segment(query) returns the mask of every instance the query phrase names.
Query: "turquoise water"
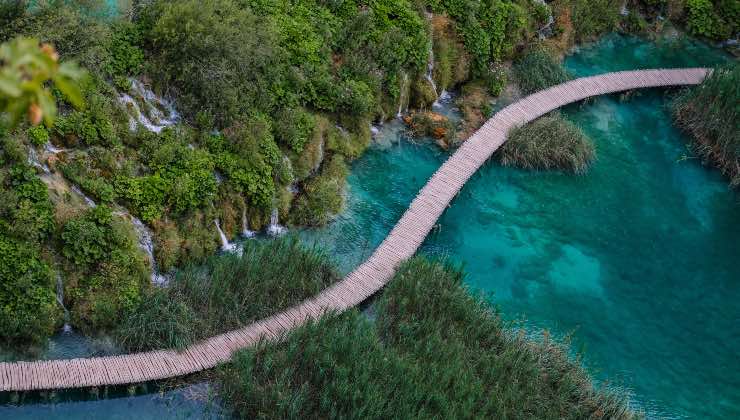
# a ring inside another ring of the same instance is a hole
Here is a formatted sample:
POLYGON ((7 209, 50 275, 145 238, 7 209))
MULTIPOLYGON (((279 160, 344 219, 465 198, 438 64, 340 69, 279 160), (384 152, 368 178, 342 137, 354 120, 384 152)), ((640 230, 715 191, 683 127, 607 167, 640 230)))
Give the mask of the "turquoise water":
MULTIPOLYGON (((440 220, 440 228, 425 241, 421 253, 446 256, 465 265, 468 285, 488 293, 507 316, 562 334, 572 333, 573 345, 585 352, 585 362, 598 379, 608 378, 613 384, 626 386, 634 392, 634 400, 650 417, 733 418, 740 416, 740 253, 740 195, 730 191, 718 172, 704 167, 695 159, 684 159, 686 137, 671 125, 665 91, 644 91, 625 99, 618 96, 602 97, 564 109, 564 115, 582 127, 595 141, 598 159, 586 176, 521 171, 488 164, 472 179, 440 220)), ((378 144, 352 167, 347 211, 327 229, 304 234, 328 247, 348 270, 368 255, 393 226, 415 194, 447 156, 430 145, 409 143, 393 125, 383 128, 378 144)), ((566 61, 567 69, 578 76, 623 69, 709 65, 725 61, 723 54, 698 44, 678 40, 655 43, 613 35, 596 44, 583 47, 566 61)))
MULTIPOLYGON (((521 171, 489 164, 475 175, 440 221, 440 228, 425 241, 421 253, 447 256, 465 265, 468 285, 488 293, 509 319, 525 319, 529 325, 548 328, 560 335, 571 333, 576 348, 585 350, 585 362, 598 379, 608 378, 633 390, 636 403, 652 417, 733 418, 740 416, 740 305, 740 249, 736 246, 740 231, 740 194, 728 191, 726 181, 715 171, 702 167, 696 159, 684 159, 686 138, 671 125, 664 91, 645 91, 622 102, 618 96, 603 97, 564 109, 565 116, 578 123, 595 141, 599 159, 586 176, 521 171)), ((427 179, 449 155, 431 144, 404 139, 400 123, 386 123, 369 152, 353 164, 346 210, 328 228, 300 233, 308 241, 323 243, 347 272, 368 256, 390 230, 427 179)), ((91 401, 79 398, 68 402, 0 406, 0 418, 205 418, 219 416, 210 403, 194 396, 189 387, 165 393, 91 401)), ((649 42, 613 35, 594 45, 584 47, 566 60, 566 67, 577 76, 633 68, 692 66, 715 64, 726 59, 720 52, 686 41, 649 42)), ((74 350, 75 345, 59 346, 60 353, 74 350)))

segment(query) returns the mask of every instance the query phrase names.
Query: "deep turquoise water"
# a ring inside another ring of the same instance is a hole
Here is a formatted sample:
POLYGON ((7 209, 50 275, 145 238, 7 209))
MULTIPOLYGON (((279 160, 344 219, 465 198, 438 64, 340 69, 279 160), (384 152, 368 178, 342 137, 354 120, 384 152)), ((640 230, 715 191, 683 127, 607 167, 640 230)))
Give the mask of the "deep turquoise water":
MULTIPOLYGON (((652 417, 733 418, 740 416, 740 250, 740 195, 727 190, 727 183, 716 171, 702 167, 696 159, 684 159, 686 138, 672 126, 664 91, 645 91, 622 102, 618 96, 603 97, 564 109, 565 116, 578 123, 596 142, 598 159, 588 174, 579 177, 553 172, 528 172, 488 164, 472 179, 440 221, 440 228, 423 244, 421 253, 448 257, 465 265, 469 286, 493 295, 492 299, 510 319, 525 319, 528 326, 548 328, 559 335, 571 333, 575 347, 585 352, 585 362, 598 379, 608 378, 633 390, 636 403, 652 417)), ((368 256, 389 231, 426 180, 449 155, 426 142, 415 143, 403 137, 399 122, 387 123, 367 154, 353 164, 346 210, 326 229, 301 232, 305 240, 323 243, 347 272, 368 256)), ((700 44, 663 41, 657 44, 613 35, 592 46, 584 47, 566 60, 567 69, 578 75, 637 68, 707 65, 724 61, 723 55, 700 44)), ((0 418, 198 418, 216 415, 207 403, 189 398, 187 389, 160 396, 156 394, 104 400, 0 407, 0 418)))
MULTIPOLYGON (((687 153, 685 136, 672 126, 665 91, 643 91, 623 101, 619 96, 602 97, 564 109, 565 116, 578 124, 596 143, 598 159, 588 174, 579 177, 555 172, 529 172, 488 164, 468 184, 441 219, 439 230, 424 241, 421 253, 448 257, 465 265, 469 286, 488 293, 509 319, 525 319, 529 326, 548 328, 560 335, 571 333, 575 348, 585 351, 585 362, 598 379, 605 379, 633 390, 635 403, 653 417, 738 418, 740 408, 740 195, 728 190, 727 184, 717 171, 703 167, 696 159, 682 159, 687 153)), ((395 124, 384 128, 378 144, 352 167, 348 210, 327 229, 304 234, 308 240, 317 240, 332 250, 347 271, 367 256, 393 226, 415 194, 447 156, 428 144, 415 145, 400 137, 395 124)), ((578 76, 626 69, 710 65, 726 60, 720 52, 686 41, 663 41, 657 44, 613 35, 594 45, 584 47, 566 60, 566 67, 578 76)))

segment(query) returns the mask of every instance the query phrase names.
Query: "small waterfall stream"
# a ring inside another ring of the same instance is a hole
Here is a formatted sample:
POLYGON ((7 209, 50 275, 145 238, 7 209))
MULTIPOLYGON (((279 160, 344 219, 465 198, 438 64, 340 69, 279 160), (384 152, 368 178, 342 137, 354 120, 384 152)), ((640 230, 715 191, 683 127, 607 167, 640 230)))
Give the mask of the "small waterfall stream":
POLYGON ((97 206, 95 202, 89 197, 82 192, 76 185, 72 184, 70 184, 70 189, 82 198, 88 206, 93 208, 97 206))
POLYGON ((129 129, 134 132, 140 124, 149 131, 157 133, 161 132, 164 128, 174 125, 179 119, 179 115, 175 109, 171 102, 158 97, 149 89, 136 79, 130 79, 132 96, 127 93, 121 93, 118 99, 119 103, 123 106, 129 116, 129 129))
POLYGON ((138 236, 138 246, 148 255, 151 272, 151 283, 158 286, 163 286, 167 284, 169 280, 167 276, 159 272, 153 252, 154 248, 151 230, 139 219, 130 215, 126 210, 122 210, 115 213, 122 217, 127 218, 131 221, 138 236))
POLYGON ((267 228, 268 235, 273 236, 278 236, 286 232, 287 229, 283 226, 279 224, 279 213, 277 208, 273 208, 271 215, 270 222, 267 228))
POLYGON ((64 289, 63 280, 61 274, 57 273, 56 282, 56 298, 58 302, 62 308, 64 312, 64 320, 63 333, 69 333, 73 330, 70 324, 70 314, 68 310, 64 304, 64 289))
MULTIPOLYGON (((249 229, 248 222, 246 214, 246 206, 242 211, 242 236, 246 238, 252 238, 256 236, 256 232, 253 231, 249 229)), ((222 240, 223 242, 223 238, 222 236, 222 240)))
POLYGON ((225 252, 236 252, 238 249, 238 245, 230 242, 220 226, 220 223, 218 219, 213 219, 220 238, 222 245, 221 249, 225 252))
POLYGON ((399 102, 398 107, 397 118, 401 118, 404 112, 407 111, 408 105, 408 92, 407 94, 409 81, 408 75, 406 72, 402 72, 402 78, 400 86, 399 102))

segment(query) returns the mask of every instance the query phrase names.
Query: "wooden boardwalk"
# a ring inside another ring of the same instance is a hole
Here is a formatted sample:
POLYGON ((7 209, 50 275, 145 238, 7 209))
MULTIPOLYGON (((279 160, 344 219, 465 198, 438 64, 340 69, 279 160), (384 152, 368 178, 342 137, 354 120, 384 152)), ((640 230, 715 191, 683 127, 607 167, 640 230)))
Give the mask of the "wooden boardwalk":
POLYGON ((0 363, 0 391, 36 390, 85 387, 134 383, 180 376, 211 368, 230 359, 233 352, 252 345, 263 339, 274 339, 309 320, 319 317, 326 311, 343 311, 360 303, 378 291, 390 280, 399 264, 413 255, 451 201, 477 169, 486 162, 505 140, 510 129, 535 119, 564 105, 593 96, 640 88, 699 84, 710 70, 700 68, 683 69, 624 71, 577 79, 530 95, 502 109, 489 120, 452 155, 431 177, 389 234, 369 258, 345 278, 314 297, 292 308, 239 329, 207 339, 182 351, 162 350, 114 356, 80 359, 0 363))

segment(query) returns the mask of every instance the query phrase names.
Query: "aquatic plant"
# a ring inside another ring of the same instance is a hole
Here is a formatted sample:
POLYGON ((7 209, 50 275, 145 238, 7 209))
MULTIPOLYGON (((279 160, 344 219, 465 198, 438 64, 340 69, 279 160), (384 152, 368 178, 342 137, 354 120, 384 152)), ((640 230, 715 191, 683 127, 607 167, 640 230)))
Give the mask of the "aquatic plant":
POLYGON ((153 289, 142 300, 141 304, 126 315, 115 333, 119 341, 127 350, 136 351, 163 348, 181 348, 198 340, 240 327, 278 312, 316 294, 339 279, 339 275, 325 254, 316 248, 305 247, 293 236, 284 236, 268 242, 246 241, 242 246, 240 253, 226 253, 210 257, 201 265, 192 265, 179 271, 171 281, 169 287, 153 289))
POLYGON ((714 164, 729 178, 732 186, 740 186, 740 131, 738 124, 740 113, 738 106, 740 102, 740 65, 736 63, 715 69, 700 85, 685 89, 675 97, 672 105, 674 117, 678 125, 693 136, 692 149, 706 161, 714 164))
POLYGON ((530 123, 511 131, 507 140, 496 153, 496 156, 504 166, 515 166, 528 169, 560 169, 580 174, 586 172, 590 164, 595 158, 595 152, 593 142, 575 125, 556 114, 542 117, 530 123))
POLYGON ((562 66, 551 54, 546 48, 539 46, 535 46, 515 62, 512 69, 518 86, 524 94, 530 94, 549 87, 566 82, 571 78, 567 72, 562 66))
POLYGON ((353 309, 340 316, 329 316, 294 331, 281 343, 262 343, 255 348, 241 351, 219 371, 224 399, 237 416, 244 418, 337 418, 356 415, 366 418, 605 418, 625 419, 635 417, 621 396, 608 390, 595 388, 577 360, 570 360, 566 346, 545 337, 539 341, 532 341, 521 332, 508 328, 489 304, 470 295, 461 285, 462 273, 449 266, 416 257, 402 266, 376 304, 377 319, 374 323, 353 309))

